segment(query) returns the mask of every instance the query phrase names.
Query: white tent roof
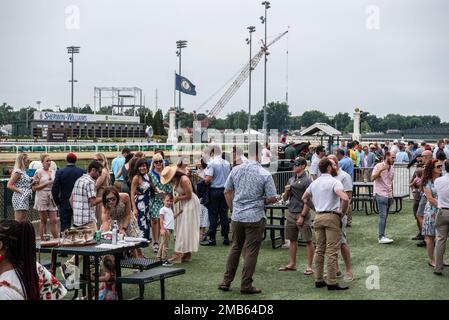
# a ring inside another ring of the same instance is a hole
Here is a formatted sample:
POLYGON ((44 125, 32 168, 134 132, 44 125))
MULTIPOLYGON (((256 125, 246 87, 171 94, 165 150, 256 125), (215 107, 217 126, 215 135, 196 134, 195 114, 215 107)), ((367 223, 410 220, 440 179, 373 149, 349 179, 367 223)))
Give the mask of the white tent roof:
MULTIPOLYGON (((250 135, 262 135, 264 134, 260 132, 253 129, 250 129, 250 135)), ((249 131, 246 131, 246 135, 248 132, 249 131)))
POLYGON ((301 131, 300 133, 302 136, 307 135, 313 135, 319 132, 323 132, 325 135, 330 136, 338 136, 342 135, 342 133, 331 126, 325 123, 316 123, 301 131))

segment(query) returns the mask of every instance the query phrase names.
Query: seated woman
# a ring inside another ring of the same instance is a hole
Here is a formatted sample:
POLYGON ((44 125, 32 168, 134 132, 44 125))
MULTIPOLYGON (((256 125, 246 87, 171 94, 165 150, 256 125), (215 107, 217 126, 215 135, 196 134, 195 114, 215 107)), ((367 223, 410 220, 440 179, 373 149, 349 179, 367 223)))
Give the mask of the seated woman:
MULTIPOLYGON (((103 206, 102 207, 102 224, 100 229, 103 231, 110 231, 114 220, 117 221, 119 228, 119 232, 129 237, 143 238, 143 235, 138 226, 135 218, 131 213, 131 207, 130 196, 126 193, 119 193, 115 187, 111 186, 105 188, 102 199, 103 206)), ((141 250, 137 250, 131 254, 138 257, 143 257, 141 250)))
POLYGON ((36 261, 36 251, 35 234, 34 229, 30 222, 26 221, 19 222, 12 220, 2 220, 0 223, 0 300, 48 300, 61 299, 66 295, 67 291, 61 283, 46 269, 36 261))

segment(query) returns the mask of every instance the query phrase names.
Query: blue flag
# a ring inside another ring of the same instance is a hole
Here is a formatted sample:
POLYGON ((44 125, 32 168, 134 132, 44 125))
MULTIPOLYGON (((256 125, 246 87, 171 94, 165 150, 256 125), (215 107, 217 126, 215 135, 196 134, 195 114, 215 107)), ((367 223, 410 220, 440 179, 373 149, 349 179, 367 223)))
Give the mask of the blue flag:
POLYGON ((176 75, 176 90, 177 90, 186 94, 192 95, 196 95, 195 85, 194 85, 186 78, 177 74, 176 75))

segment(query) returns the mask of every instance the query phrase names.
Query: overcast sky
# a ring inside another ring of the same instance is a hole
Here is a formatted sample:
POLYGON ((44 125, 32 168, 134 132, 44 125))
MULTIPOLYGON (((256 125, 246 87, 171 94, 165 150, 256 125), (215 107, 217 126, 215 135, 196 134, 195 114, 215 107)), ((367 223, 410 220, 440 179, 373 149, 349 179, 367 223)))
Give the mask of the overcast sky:
MULTIPOLYGON (((80 53, 75 58, 75 77, 78 81, 75 91, 75 105, 94 104, 94 86, 135 86, 143 88, 147 107, 155 107, 155 90, 158 89, 158 105, 165 111, 173 105, 174 72, 178 65, 175 40, 188 40, 188 47, 183 50, 183 72, 197 87, 198 96, 183 95, 183 106, 188 111, 194 111, 248 62, 249 49, 244 39, 248 36, 246 26, 255 25, 253 53, 261 46, 257 43, 263 36, 263 27, 258 19, 263 13, 262 0, 190 0, 83 0, 1 0, 0 5, 0 103, 5 102, 17 107, 32 105, 39 99, 45 107, 70 106, 70 67, 66 47, 72 45, 81 46, 80 53), (79 8, 79 20, 75 14, 79 8)), ((288 86, 290 111, 296 115, 311 109, 318 109, 329 114, 352 111, 357 106, 381 117, 389 112, 410 115, 434 114, 449 122, 449 0, 271 0, 268 19, 268 37, 272 38, 290 26, 290 33, 270 48, 268 67, 268 101, 285 101, 287 69, 287 42, 289 51, 288 68, 288 86)), ((253 73, 253 112, 260 110, 263 103, 263 60, 253 73)), ((219 116, 248 107, 248 85, 246 81, 219 116)), ((199 111, 210 109, 220 97, 220 93, 199 111)))

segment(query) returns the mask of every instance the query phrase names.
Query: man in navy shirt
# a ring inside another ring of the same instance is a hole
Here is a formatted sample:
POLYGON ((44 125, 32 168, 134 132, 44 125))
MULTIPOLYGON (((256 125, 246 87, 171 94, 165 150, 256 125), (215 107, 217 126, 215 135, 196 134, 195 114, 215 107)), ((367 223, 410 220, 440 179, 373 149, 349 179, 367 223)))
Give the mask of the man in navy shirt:
POLYGON ((59 208, 60 222, 61 226, 61 232, 71 227, 71 222, 73 214, 73 211, 69 201, 76 180, 86 173, 86 171, 76 166, 77 156, 73 153, 69 153, 66 158, 67 164, 65 168, 61 169, 56 172, 55 180, 52 187, 52 195, 54 200, 56 204, 59 208))

